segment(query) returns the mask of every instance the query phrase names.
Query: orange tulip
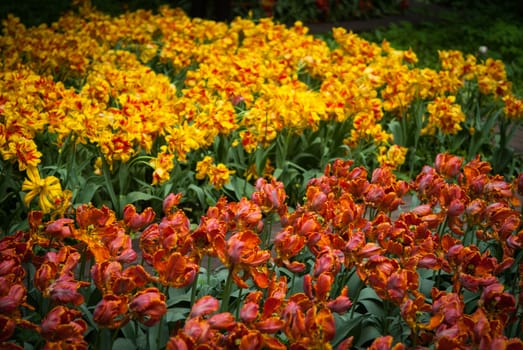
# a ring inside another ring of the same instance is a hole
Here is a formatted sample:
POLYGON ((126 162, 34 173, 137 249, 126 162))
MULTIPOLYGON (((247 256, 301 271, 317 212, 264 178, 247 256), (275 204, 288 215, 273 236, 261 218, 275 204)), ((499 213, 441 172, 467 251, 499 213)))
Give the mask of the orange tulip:
POLYGON ((142 213, 138 214, 134 205, 128 203, 123 210, 123 217, 125 225, 135 232, 150 224, 155 218, 155 213, 151 207, 147 207, 142 213))
POLYGON ((228 267, 236 284, 242 288, 248 288, 244 278, 252 277, 256 285, 261 288, 267 288, 269 284, 269 280, 267 267, 265 263, 270 259, 271 255, 269 251, 260 249, 259 245, 261 241, 258 235, 252 231, 248 230, 244 230, 234 234, 226 241, 221 237, 217 237, 215 244, 217 255, 224 265, 228 267), (239 276, 239 271, 243 271, 247 274, 243 278, 239 276))
POLYGON ((142 323, 147 326, 152 326, 159 322, 162 317, 167 313, 166 296, 156 288, 151 287, 140 291, 131 298, 129 304, 129 308, 133 316, 142 323))
POLYGON ((446 178, 456 178, 460 172, 463 161, 463 159, 459 157, 452 155, 448 153, 439 153, 436 157, 434 166, 437 172, 446 178))
POLYGON ((272 211, 277 212, 281 216, 285 215, 287 211, 287 207, 285 203, 287 195, 286 195, 283 183, 277 181, 273 178, 269 184, 264 178, 259 178, 256 182, 256 192, 252 193, 251 199, 254 203, 258 205, 264 213, 268 213, 272 211))
POLYGON ((129 319, 128 311, 129 309, 127 296, 123 296, 108 294, 103 297, 101 301, 97 304, 93 314, 93 319, 100 327, 104 327, 112 329, 116 329, 121 327, 128 323, 129 319))
POLYGON ((11 339, 11 338, 15 331, 16 326, 16 322, 10 317, 0 314, 0 344, 5 341, 11 339))
POLYGON ((297 261, 290 261, 291 259, 299 254, 305 246, 306 238, 303 236, 293 233, 294 229, 290 225, 276 234, 274 241, 274 248, 277 254, 276 262, 283 265, 292 272, 297 273, 304 271, 305 267, 305 264, 297 261))
POLYGON ((93 281, 97 287, 104 295, 109 294, 124 295, 132 293, 136 289, 144 286, 151 280, 151 276, 146 272, 143 266, 139 265, 128 266, 124 271, 122 264, 116 261, 106 261, 106 262, 95 264, 91 269, 91 274, 93 281))
POLYGON ((47 348, 61 348, 65 347, 73 349, 87 349, 88 345, 84 338, 84 334, 87 330, 87 324, 82 318, 81 312, 79 310, 71 309, 60 305, 52 309, 43 319, 41 325, 41 334, 47 342, 45 346, 47 348))
POLYGON ((393 344, 394 339, 391 335, 387 335, 376 338, 368 348, 368 350, 401 350, 405 349, 405 345, 401 344, 403 343, 398 343, 393 346, 392 344, 393 344))
POLYGON ((158 251, 154 254, 152 264, 158 273, 160 282, 164 285, 178 288, 190 285, 194 280, 199 271, 199 265, 177 251, 172 253, 164 249, 158 251))
POLYGON ((89 285, 89 282, 74 280, 74 271, 80 259, 80 254, 73 249, 66 246, 61 248, 58 252, 51 251, 46 254, 44 262, 37 270, 34 277, 35 285, 46 297, 50 297, 52 300, 63 303, 71 303, 75 305, 81 305, 84 301, 84 297, 77 289, 89 285))

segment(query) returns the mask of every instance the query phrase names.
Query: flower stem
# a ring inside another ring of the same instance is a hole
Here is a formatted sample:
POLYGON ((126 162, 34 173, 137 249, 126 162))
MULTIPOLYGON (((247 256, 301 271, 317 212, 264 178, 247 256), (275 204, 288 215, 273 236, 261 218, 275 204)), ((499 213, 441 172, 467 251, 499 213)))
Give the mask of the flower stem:
POLYGON ((227 278, 224 288, 223 297, 221 306, 220 310, 221 312, 225 312, 229 311, 229 303, 232 286, 233 280, 232 276, 233 272, 233 267, 235 266, 231 266, 227 278))
POLYGON ((242 288, 239 288, 238 302, 236 310, 236 318, 238 321, 240 314, 240 306, 242 295, 242 288))
POLYGON ((210 285, 211 269, 211 257, 209 256, 207 256, 207 285, 210 285))
POLYGON ((349 319, 353 319, 354 310, 355 310, 359 297, 359 296, 361 292, 365 286, 365 282, 361 280, 357 291, 353 299, 352 307, 351 308, 350 315, 349 319))
MULTIPOLYGON (((199 273, 197 273, 193 282, 191 292, 191 305, 195 305, 194 304, 196 298, 198 282, 199 277, 199 273)), ((208 275, 209 277, 209 272, 208 275)))

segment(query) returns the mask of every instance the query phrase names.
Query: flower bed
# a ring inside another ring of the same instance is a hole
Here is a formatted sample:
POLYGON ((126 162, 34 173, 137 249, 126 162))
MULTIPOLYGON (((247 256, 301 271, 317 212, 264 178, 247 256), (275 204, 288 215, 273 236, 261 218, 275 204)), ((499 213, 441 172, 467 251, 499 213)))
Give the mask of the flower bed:
POLYGON ((112 18, 84 5, 48 27, 25 28, 14 16, 7 19, 0 42, 1 61, 0 80, 1 227, 0 310, 2 347, 42 347, 149 348, 330 348, 426 347, 449 348, 500 347, 521 348, 521 250, 523 235, 519 197, 523 191, 523 178, 508 143, 523 114, 522 100, 512 94, 502 61, 482 60, 453 51, 440 52, 441 71, 417 67, 415 53, 372 44, 338 27, 331 42, 307 34, 307 28, 299 23, 290 28, 267 20, 236 19, 229 24, 189 18, 181 11, 163 7, 157 15, 143 10, 112 18), (406 197, 411 204, 397 212, 406 197))

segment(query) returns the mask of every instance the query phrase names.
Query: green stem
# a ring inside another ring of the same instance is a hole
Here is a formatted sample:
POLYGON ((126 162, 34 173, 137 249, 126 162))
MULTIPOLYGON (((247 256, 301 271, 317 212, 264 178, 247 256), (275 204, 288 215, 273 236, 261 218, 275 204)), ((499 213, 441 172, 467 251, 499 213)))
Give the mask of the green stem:
POLYGON ((270 241, 272 233, 272 227, 273 217, 273 213, 270 213, 266 220, 267 225, 266 226, 264 232, 264 240, 265 248, 268 249, 270 244, 270 241))
MULTIPOLYGON (((159 347, 161 346, 162 340, 162 331, 165 320, 165 315, 161 317, 158 327, 156 339, 156 346, 159 347)), ((168 295, 168 286, 164 286, 161 291, 164 295, 168 295)))
POLYGON ((210 285, 211 271, 211 257, 209 256, 207 256, 207 285, 210 285))
POLYGON ((360 285, 359 283, 358 289, 352 301, 353 303, 351 308, 350 315, 349 319, 353 319, 354 310, 355 310, 361 291, 363 290, 365 286, 365 282, 360 280, 360 285))
POLYGON ((236 318, 238 321, 240 314, 240 305, 242 297, 242 288, 239 288, 238 301, 236 309, 236 318))
POLYGON ((86 262, 87 245, 85 245, 81 255, 80 269, 79 274, 79 281, 83 281, 85 268, 86 262))
POLYGON ((391 305, 391 301, 389 300, 383 300, 384 313, 383 328, 383 334, 389 334, 390 322, 391 305))
POLYGON ((197 273, 193 282, 191 292, 191 305, 195 305, 194 304, 196 298, 198 282, 199 277, 199 273, 197 273))
POLYGON ((346 267, 341 276, 340 283, 338 286, 337 296, 338 295, 339 295, 343 289, 344 286, 347 285, 348 282, 351 276, 355 273, 356 269, 355 268, 351 269, 348 269, 346 267))
POLYGON ((108 193, 112 202, 114 211, 119 215, 120 215, 120 207, 118 199, 114 190, 114 189, 111 177, 109 166, 104 156, 102 154, 101 159, 102 157, 102 170, 105 181, 105 186, 108 193))
POLYGON ((220 310, 221 312, 225 312, 229 311, 229 304, 233 281, 232 274, 233 276, 233 270, 234 266, 231 266, 227 278, 224 288, 222 302, 220 310))
POLYGON ((445 218, 443 222, 439 225, 438 230, 438 236, 441 238, 444 232, 445 228, 447 224, 448 218, 448 216, 445 216, 445 218))

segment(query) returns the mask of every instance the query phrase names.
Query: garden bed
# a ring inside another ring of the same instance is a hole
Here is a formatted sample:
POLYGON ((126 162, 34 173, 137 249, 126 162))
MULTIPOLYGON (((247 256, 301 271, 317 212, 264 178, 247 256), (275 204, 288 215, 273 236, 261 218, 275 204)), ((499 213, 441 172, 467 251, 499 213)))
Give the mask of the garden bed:
POLYGON ((522 348, 521 264, 523 253, 521 160, 511 154, 523 114, 522 98, 512 90, 502 61, 451 50, 439 52, 440 69, 419 67, 414 50, 397 50, 386 42, 375 44, 341 27, 333 28, 331 38, 312 36, 301 22, 289 27, 266 19, 237 18, 229 24, 188 17, 182 10, 163 7, 157 12, 137 11, 113 17, 84 4, 49 26, 26 27, 13 15, 6 20, 0 42, 0 226, 0 346, 14 349, 67 347, 104 349, 209 348, 272 349, 341 348, 522 348))

